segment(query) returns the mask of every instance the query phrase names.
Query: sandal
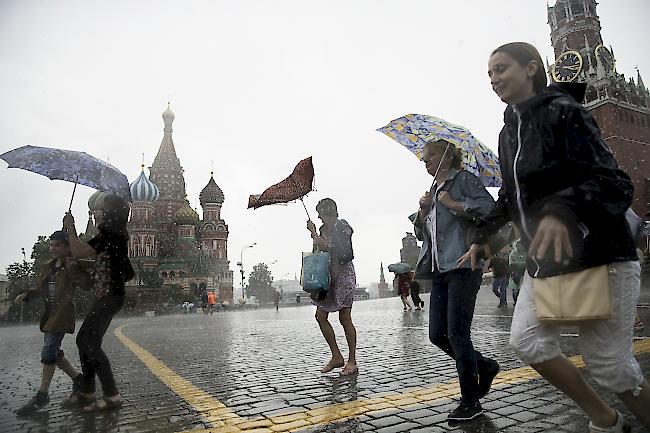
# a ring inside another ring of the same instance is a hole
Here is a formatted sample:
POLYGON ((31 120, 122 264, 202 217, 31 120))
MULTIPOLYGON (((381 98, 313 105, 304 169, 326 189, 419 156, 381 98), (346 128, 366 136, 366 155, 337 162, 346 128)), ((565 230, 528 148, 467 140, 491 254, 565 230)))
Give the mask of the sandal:
POLYGON ((116 409, 122 407, 122 399, 115 400, 105 396, 97 400, 89 405, 85 406, 82 410, 87 413, 92 412, 98 412, 116 409))
POLYGON ((354 368, 347 370, 346 371, 347 366, 347 364, 344 369, 341 371, 340 376, 350 376, 358 374, 359 370, 358 366, 356 364, 354 368))

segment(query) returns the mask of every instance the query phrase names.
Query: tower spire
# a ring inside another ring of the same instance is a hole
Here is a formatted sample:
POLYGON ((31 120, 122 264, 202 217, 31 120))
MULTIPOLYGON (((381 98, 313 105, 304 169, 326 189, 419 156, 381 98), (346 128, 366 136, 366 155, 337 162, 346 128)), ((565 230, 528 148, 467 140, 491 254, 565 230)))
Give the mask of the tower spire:
POLYGON ((385 277, 384 273, 383 262, 380 262, 380 283, 385 283, 385 277))

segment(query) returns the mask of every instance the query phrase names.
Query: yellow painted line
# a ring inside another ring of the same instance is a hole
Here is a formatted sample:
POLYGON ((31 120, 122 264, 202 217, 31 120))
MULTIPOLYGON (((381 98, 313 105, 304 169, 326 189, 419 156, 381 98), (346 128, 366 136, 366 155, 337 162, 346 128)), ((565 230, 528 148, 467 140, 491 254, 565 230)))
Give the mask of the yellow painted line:
MULTIPOLYGON (((196 387, 166 366, 147 351, 125 336, 122 332, 123 325, 115 330, 115 335, 129 349, 160 379, 173 391, 200 413, 211 423, 213 427, 189 430, 193 433, 260 433, 295 432, 307 428, 347 420, 364 414, 377 413, 390 409, 405 408, 460 396, 459 382, 454 382, 437 384, 433 386, 401 393, 396 393, 373 398, 363 399, 342 403, 328 404, 311 410, 297 409, 282 415, 262 416, 247 420, 237 415, 218 400, 196 387)), ((493 382, 493 389, 522 383, 542 378, 539 374, 529 366, 504 371, 498 374, 493 382)), ((634 351, 636 355, 650 352, 650 338, 634 341, 634 351)), ((567 358, 579 368, 585 365, 580 354, 567 358)))
MULTIPOLYGON (((122 325, 113 332, 119 341, 136 355, 150 371, 175 393, 190 405, 215 427, 228 427, 245 421, 222 403, 209 394, 203 391, 173 371, 149 352, 124 335, 121 329, 128 325, 122 325)), ((231 431, 223 429, 224 432, 231 431)))

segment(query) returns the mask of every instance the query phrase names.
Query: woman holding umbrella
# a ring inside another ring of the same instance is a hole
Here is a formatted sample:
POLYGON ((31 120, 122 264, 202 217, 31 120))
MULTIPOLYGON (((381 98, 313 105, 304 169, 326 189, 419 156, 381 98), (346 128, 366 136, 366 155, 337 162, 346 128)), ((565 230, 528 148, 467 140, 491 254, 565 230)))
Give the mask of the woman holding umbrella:
POLYGON ((73 216, 69 212, 64 216, 63 225, 69 236, 72 255, 76 258, 95 257, 93 276, 96 298, 79 331, 76 340, 80 355, 82 374, 74 381, 78 392, 72 395, 68 403, 79 404, 89 403, 83 411, 99 411, 121 406, 122 400, 116 386, 109 359, 101 347, 103 338, 114 316, 123 306, 125 298, 125 282, 134 277, 134 272, 128 259, 127 246, 128 238, 127 225, 129 206, 125 200, 113 194, 103 194, 98 197, 94 216, 99 233, 85 245, 78 239, 73 216), (99 378, 103 391, 103 399, 95 401, 95 375, 99 378))
POLYGON ((480 268, 474 271, 468 264, 457 268, 457 260, 465 253, 467 231, 473 219, 489 214, 494 202, 478 177, 461 168, 461 153, 453 144, 435 137, 425 142, 422 158, 430 175, 435 178, 431 188, 420 200, 418 213, 414 221, 416 237, 423 242, 415 272, 419 277, 432 280, 429 316, 429 337, 431 342, 455 360, 461 391, 461 400, 459 405, 447 418, 452 421, 463 421, 472 419, 483 413, 479 399, 486 395, 499 369, 498 362, 485 357, 475 350, 471 340, 470 331, 477 293, 480 287, 482 275, 480 268))
POLYGON ((531 44, 515 42, 498 47, 489 58, 488 73, 494 91, 507 106, 504 115, 505 124, 499 136, 499 159, 503 175, 503 183, 497 203, 474 237, 474 243, 461 261, 474 261, 481 255, 486 237, 511 220, 515 223, 521 235, 521 241, 528 254, 527 267, 512 320, 510 343, 519 356, 552 384, 571 398, 590 417, 590 432, 622 432, 631 430, 623 416, 602 399, 585 380, 579 370, 562 354, 559 343, 561 327, 538 320, 532 278, 547 278, 605 266, 610 292, 611 318, 598 320, 579 326, 581 352, 592 377, 604 388, 615 393, 646 428, 650 430, 650 385, 643 375, 633 351, 633 325, 640 284, 640 266, 625 214, 632 201, 633 186, 628 176, 619 168, 595 121, 578 100, 560 86, 548 86, 541 55, 531 44))
POLYGON ((356 357, 356 331, 351 316, 351 311, 356 283, 355 269, 352 261, 354 257, 351 238, 353 231, 349 224, 344 220, 338 218, 337 206, 334 200, 326 198, 319 201, 316 207, 319 219, 324 221, 318 233, 314 223, 308 219, 307 228, 311 234, 315 251, 327 251, 330 255, 330 285, 329 290, 318 295, 312 295, 312 299, 317 308, 315 317, 332 354, 331 360, 322 368, 321 372, 326 373, 342 366, 341 376, 348 376, 358 372, 356 357), (328 319, 329 313, 339 311, 339 320, 343 326, 349 349, 349 354, 347 364, 338 347, 333 329, 328 319))

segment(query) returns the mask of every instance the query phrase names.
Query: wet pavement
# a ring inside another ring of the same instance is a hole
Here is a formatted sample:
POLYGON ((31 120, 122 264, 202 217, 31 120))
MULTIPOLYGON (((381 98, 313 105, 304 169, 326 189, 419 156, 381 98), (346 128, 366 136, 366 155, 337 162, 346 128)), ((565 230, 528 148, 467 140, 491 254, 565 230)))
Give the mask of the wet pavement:
MULTIPOLYGON (((43 339, 36 325, 0 328, 0 432, 177 432, 191 430, 221 432, 436 432, 451 431, 478 432, 588 432, 586 417, 569 401, 518 360, 507 346, 512 307, 497 309, 498 300, 487 286, 480 291, 473 328, 473 337, 477 350, 500 361, 502 370, 491 393, 483 400, 485 415, 468 424, 450 425, 445 416, 456 407, 459 393, 454 365, 442 352, 431 345, 427 339, 428 312, 403 312, 398 298, 356 302, 352 314, 358 333, 359 376, 348 379, 340 378, 337 373, 322 375, 318 371, 328 359, 328 349, 313 318, 314 309, 310 306, 265 310, 152 317, 116 318, 103 344, 113 365, 125 405, 112 413, 89 415, 61 409, 60 404, 70 391, 70 380, 58 370, 50 390, 51 404, 31 417, 18 419, 13 412, 31 397, 40 383, 40 349, 43 339)), ((650 376, 650 340, 638 339, 635 344, 646 377, 650 376)), ((569 328, 561 341, 566 355, 577 354, 577 339, 569 328)), ((63 343, 64 351, 78 365, 74 336, 67 335, 63 343)), ((347 349, 342 329, 332 314, 335 331, 344 354, 347 349)), ((619 410, 626 411, 611 395, 599 391, 619 410)), ((642 318, 650 325, 650 309, 641 308, 642 318)), ((629 415, 635 433, 644 431, 629 415)), ((647 328, 637 335, 650 336, 647 328)), ((571 359, 580 366, 579 356, 571 359)))

